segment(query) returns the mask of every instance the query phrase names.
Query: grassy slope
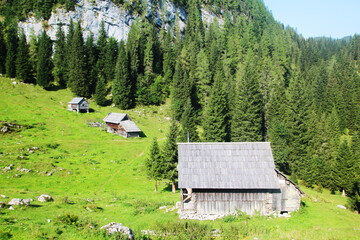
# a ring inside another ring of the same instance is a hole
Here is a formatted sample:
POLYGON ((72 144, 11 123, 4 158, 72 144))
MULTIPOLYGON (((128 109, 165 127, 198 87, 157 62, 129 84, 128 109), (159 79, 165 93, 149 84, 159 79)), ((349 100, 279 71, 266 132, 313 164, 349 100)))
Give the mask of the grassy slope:
MULTIPOLYGON (((65 227, 56 223, 55 218, 64 213, 71 213, 79 216, 82 221, 89 221, 101 226, 113 221, 122 223, 135 230, 153 228, 157 222, 177 221, 176 211, 167 213, 156 208, 162 205, 172 205, 179 200, 179 194, 172 194, 166 184, 162 183, 159 194, 153 194, 153 182, 147 179, 143 170, 143 164, 153 137, 157 137, 163 143, 169 122, 166 118, 169 114, 168 104, 158 107, 139 107, 127 112, 148 137, 139 139, 127 139, 101 131, 96 128, 88 128, 85 123, 86 120, 105 117, 108 112, 124 112, 115 108, 107 107, 98 107, 92 101, 89 106, 95 110, 88 114, 78 114, 66 111, 67 103, 72 97, 70 90, 45 91, 37 86, 21 84, 13 85, 9 79, 0 77, 0 119, 30 126, 18 133, 0 135, 0 167, 5 167, 12 163, 16 167, 10 172, 0 171, 0 193, 13 198, 36 198, 41 194, 51 194, 56 201, 47 203, 33 202, 34 207, 16 207, 15 211, 0 209, 0 233, 9 232, 17 239, 25 238, 56 237, 63 239, 96 238, 91 231, 65 227), (17 168, 33 169, 30 173, 20 173, 17 168), (50 172, 53 168, 58 170, 51 176, 47 176, 45 171, 50 172), (38 147, 32 154, 28 153, 27 148, 38 147), (86 206, 100 208, 86 211, 86 206), (64 198, 69 199, 73 204, 65 203, 64 198), (25 156, 29 159, 19 159, 19 156, 25 156), (15 174, 22 174, 22 177, 14 177, 15 174), (88 204, 87 199, 95 200, 88 204), (49 224, 46 219, 52 219, 49 224)), ((310 189, 304 189, 308 196, 304 199, 306 207, 289 219, 250 218, 248 237, 256 237, 263 239, 360 239, 360 216, 335 206, 339 204, 345 205, 346 199, 325 192, 320 194, 310 189)), ((220 220, 202 223, 211 225, 215 228, 229 229, 244 223, 244 219, 236 219, 231 223, 225 223, 220 220)))

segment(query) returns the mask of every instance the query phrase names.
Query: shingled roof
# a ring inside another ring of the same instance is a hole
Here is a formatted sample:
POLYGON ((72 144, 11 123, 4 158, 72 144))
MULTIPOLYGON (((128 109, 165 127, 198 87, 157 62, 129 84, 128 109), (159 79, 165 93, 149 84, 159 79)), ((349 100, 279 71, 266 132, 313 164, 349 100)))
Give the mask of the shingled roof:
POLYGON ((125 130, 127 132, 141 132, 141 130, 139 128, 133 121, 129 120, 124 120, 126 121, 121 121, 120 124, 125 130))
POLYGON ((77 104, 81 102, 84 98, 80 97, 76 97, 74 98, 69 102, 67 103, 70 104, 77 104))
POLYGON ((117 124, 121 124, 119 123, 125 119, 125 118, 130 119, 127 115, 128 114, 122 113, 111 113, 111 112, 102 120, 105 122, 117 124))
POLYGON ((243 142, 231 143, 178 143, 178 158, 179 188, 210 189, 280 189, 279 183, 276 175, 274 162, 269 142, 257 142, 255 143, 243 142))

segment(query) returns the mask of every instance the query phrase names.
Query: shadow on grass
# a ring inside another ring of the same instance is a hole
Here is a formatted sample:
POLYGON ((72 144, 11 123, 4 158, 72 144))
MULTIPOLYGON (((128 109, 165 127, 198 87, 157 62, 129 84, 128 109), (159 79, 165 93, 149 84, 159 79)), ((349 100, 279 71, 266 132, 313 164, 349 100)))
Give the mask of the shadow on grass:
POLYGON ((34 208, 38 208, 43 207, 42 205, 32 204, 28 207, 34 208))
POLYGON ((46 88, 44 88, 48 91, 56 91, 66 89, 66 87, 64 86, 53 85, 51 86, 50 86, 46 88))
POLYGON ((147 136, 142 130, 139 135, 141 138, 146 138, 147 136))
MULTIPOLYGON (((172 192, 172 183, 171 182, 167 183, 167 185, 160 191, 163 192, 172 192)), ((175 184, 176 189, 178 189, 178 184, 176 181, 175 184)))

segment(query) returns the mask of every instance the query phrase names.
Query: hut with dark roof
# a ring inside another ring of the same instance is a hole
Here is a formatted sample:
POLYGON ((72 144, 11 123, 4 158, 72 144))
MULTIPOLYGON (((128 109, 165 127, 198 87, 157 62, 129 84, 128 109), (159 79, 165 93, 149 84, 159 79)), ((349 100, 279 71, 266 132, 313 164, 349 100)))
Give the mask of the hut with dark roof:
POLYGON ((140 137, 141 131, 137 125, 133 122, 127 114, 121 113, 109 113, 103 120, 106 124, 107 131, 110 133, 115 133, 119 135, 127 138, 130 137, 140 137))
POLYGON ((258 142, 254 143, 244 142, 236 143, 178 143, 178 185, 181 190, 181 213, 204 216, 209 215, 215 215, 219 217, 241 211, 251 215, 258 212, 262 215, 266 215, 278 212, 288 212, 297 211, 300 206, 302 192, 298 186, 292 182, 283 174, 276 170, 272 154, 270 143, 266 142, 258 142))
POLYGON ((79 97, 75 97, 69 102, 68 103, 68 110, 71 111, 76 111, 78 114, 80 111, 84 111, 89 112, 89 103, 84 99, 86 98, 79 97))

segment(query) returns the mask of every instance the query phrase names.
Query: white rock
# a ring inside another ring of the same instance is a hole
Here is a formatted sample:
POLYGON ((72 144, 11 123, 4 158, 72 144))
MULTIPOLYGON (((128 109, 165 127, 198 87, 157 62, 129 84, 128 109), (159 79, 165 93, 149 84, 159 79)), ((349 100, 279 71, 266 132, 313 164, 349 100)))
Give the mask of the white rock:
POLYGON ((5 195, 0 195, 1 198, 9 198, 5 195))
POLYGON ((8 204, 9 205, 22 205, 22 199, 17 198, 13 198, 8 204))
POLYGON ((9 210, 14 210, 13 206, 11 206, 10 205, 9 210))
POLYGON ((43 194, 38 197, 38 201, 42 202, 46 202, 51 201, 53 200, 51 196, 49 195, 43 194))
POLYGON ((179 202, 176 202, 176 206, 175 207, 176 209, 180 209, 181 207, 181 201, 177 201, 179 202))
POLYGON ((116 233, 120 233, 128 236, 129 239, 134 239, 133 231, 129 228, 122 225, 121 223, 112 222, 100 228, 101 229, 105 229, 108 234, 110 235, 116 233))
POLYGON ((166 206, 162 206, 158 208, 161 209, 159 210, 166 209, 168 208, 166 206))
POLYGON ((337 207, 343 209, 347 209, 345 206, 341 205, 337 205, 337 207))

